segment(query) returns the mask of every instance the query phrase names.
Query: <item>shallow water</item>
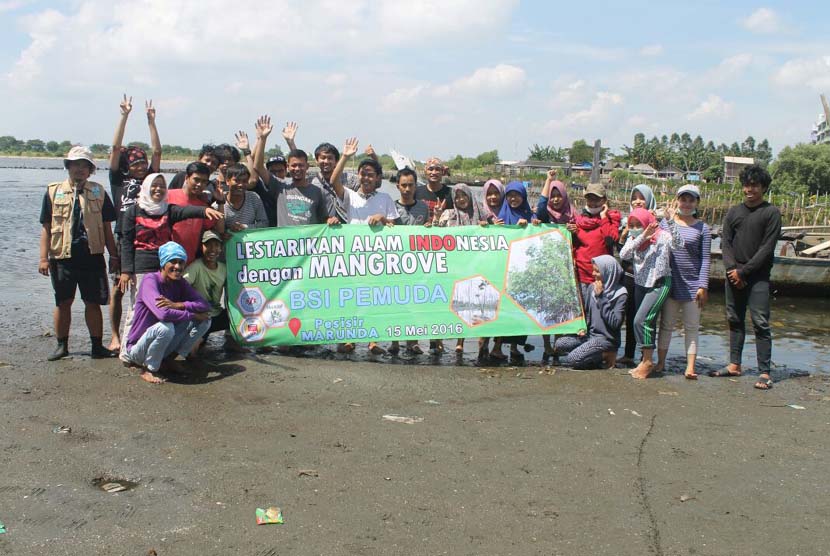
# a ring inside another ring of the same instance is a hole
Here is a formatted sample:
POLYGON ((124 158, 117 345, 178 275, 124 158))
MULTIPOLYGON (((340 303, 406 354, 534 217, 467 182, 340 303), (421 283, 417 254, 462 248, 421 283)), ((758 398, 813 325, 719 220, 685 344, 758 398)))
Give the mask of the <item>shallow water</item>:
MULTIPOLYGON (((50 332, 53 297, 50 281, 37 273, 40 226, 38 220, 43 194, 48 183, 64 179, 65 173, 59 160, 0 158, 0 190, 4 201, 0 206, 0 275, 3 286, 0 296, 0 310, 4 316, 0 321, 1 344, 8 345, 26 339, 36 342, 52 342, 52 338, 44 338, 42 334, 50 332)), ((773 356, 777 371, 783 373, 830 373, 830 350, 826 347, 830 341, 830 300, 775 297, 772 302, 773 356)), ((722 294, 713 292, 703 314, 699 356, 702 370, 721 367, 726 361, 728 341, 722 294)), ((309 356, 401 362, 407 364, 457 363, 454 340, 446 340, 445 345, 447 353, 440 357, 422 356, 412 357, 370 356, 361 345, 355 354, 343 356, 324 348, 315 348, 307 352, 309 356)), ((684 364, 683 337, 677 336, 670 347, 670 371, 682 371, 684 364)), ((83 321, 82 304, 79 299, 74 306, 72 336, 86 337, 83 321)), ((744 366, 755 368, 755 356, 751 328, 748 324, 749 334, 744 356, 744 366)), ((467 339, 462 361, 473 365, 477 349, 476 339, 467 339)), ((529 340, 536 349, 525 356, 529 363, 539 362, 542 352, 540 336, 529 340)), ((106 170, 101 169, 95 179, 108 187, 106 170)), ((182 163, 165 163, 163 168, 176 171, 182 167, 182 163)), ((394 184, 384 183, 383 190, 394 195, 394 184)), ((426 350, 427 342, 422 341, 421 346, 426 350)))

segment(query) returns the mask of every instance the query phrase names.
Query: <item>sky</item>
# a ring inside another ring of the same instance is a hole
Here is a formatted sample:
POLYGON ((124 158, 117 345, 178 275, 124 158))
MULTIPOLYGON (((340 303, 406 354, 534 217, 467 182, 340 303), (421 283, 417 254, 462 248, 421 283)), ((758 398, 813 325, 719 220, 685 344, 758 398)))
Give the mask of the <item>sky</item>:
POLYGON ((282 143, 280 131, 286 121, 298 121, 297 145, 310 150, 324 140, 339 146, 351 135, 385 153, 392 147, 414 158, 472 156, 497 148, 502 160, 524 160, 531 145, 569 146, 575 139, 600 140, 617 153, 640 131, 648 136, 687 132, 718 143, 768 138, 774 150, 808 140, 821 108, 819 93, 830 94, 830 3, 823 1, 775 2, 595 2, 591 4, 509 0, 275 0, 237 4, 215 0, 66 0, 62 1, 0 0, 0 19, 6 23, 0 41, 0 134, 21 138, 111 144, 123 92, 132 96, 134 105, 125 140, 150 142, 143 113, 144 99, 154 100, 162 143, 196 147, 206 142, 232 142, 235 130, 252 131, 257 115, 269 114, 276 125, 269 144, 282 143))

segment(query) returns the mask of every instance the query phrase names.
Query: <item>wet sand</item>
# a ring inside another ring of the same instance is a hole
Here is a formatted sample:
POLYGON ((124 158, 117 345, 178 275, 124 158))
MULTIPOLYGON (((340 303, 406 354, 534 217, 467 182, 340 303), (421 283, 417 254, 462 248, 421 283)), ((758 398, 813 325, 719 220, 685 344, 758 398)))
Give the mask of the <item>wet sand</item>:
POLYGON ((770 393, 753 390, 754 377, 687 381, 675 374, 643 382, 631 380, 624 370, 579 372, 534 366, 493 368, 396 364, 381 356, 378 360, 264 355, 212 362, 207 377, 192 377, 160 386, 147 385, 116 362, 87 359, 82 340, 75 341, 73 359, 45 363, 53 338, 6 343, 0 371, 0 414, 5 425, 0 448, 0 517, 9 531, 0 537, 1 554, 145 554, 152 548, 160 555, 397 554, 627 554, 688 555, 826 554, 830 536, 826 524, 830 508, 827 477, 830 376, 782 379, 770 393), (256 507, 281 506, 286 524, 255 526, 256 507), (115 494, 104 493, 92 482, 119 478, 135 481, 137 488, 115 494), (424 418, 415 425, 384 421, 385 413, 424 418), (72 427, 66 435, 52 432, 59 425, 72 427))

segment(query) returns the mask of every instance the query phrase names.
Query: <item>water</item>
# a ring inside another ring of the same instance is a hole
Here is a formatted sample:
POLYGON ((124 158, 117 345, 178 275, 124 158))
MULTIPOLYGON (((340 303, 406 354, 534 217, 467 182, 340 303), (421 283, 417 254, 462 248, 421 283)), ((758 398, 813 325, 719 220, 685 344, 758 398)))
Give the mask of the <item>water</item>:
MULTIPOLYGON (((38 220, 43 194, 49 182, 64 180, 65 174, 60 160, 32 159, 13 159, 0 157, 0 190, 4 202, 0 206, 0 277, 3 287, 0 297, 0 307, 3 317, 0 321, 0 345, 19 344, 20 340, 52 343, 52 338, 44 338, 43 334, 52 331, 51 317, 54 300, 49 279, 37 273, 40 226, 38 220)), ((830 353, 826 347, 830 341, 830 300, 776 297, 772 300, 773 358, 778 369, 793 372, 830 373, 830 353)), ((728 350, 728 339, 722 293, 713 292, 703 313, 699 357, 703 369, 719 367, 725 363, 728 350)), ((684 363, 683 338, 678 335, 672 342, 669 361, 674 370, 682 370, 684 363)), ((86 336, 83 320, 82 303, 78 298, 74 306, 72 336, 82 338, 86 336)), ((755 365, 754 347, 750 332, 744 356, 744 364, 752 369, 755 365)), ((537 349, 528 355, 528 361, 538 361, 541 356, 541 339, 536 337, 529 340, 537 349)), ((473 359, 477 349, 475 339, 468 339, 465 344, 465 359, 473 359)), ((105 161, 101 161, 99 171, 94 179, 108 187, 105 161)), ((394 184, 385 181, 382 190, 398 198, 394 184)), ((436 361, 424 356, 416 359, 402 359, 408 363, 431 363, 436 361)), ((183 167, 183 163, 164 163, 164 168, 174 172, 183 167)), ((328 351, 316 348, 310 353, 330 355, 328 351)), ((447 351, 452 351, 455 342, 446 342, 447 351)), ((452 355, 444 355, 446 362, 456 362, 452 355)))

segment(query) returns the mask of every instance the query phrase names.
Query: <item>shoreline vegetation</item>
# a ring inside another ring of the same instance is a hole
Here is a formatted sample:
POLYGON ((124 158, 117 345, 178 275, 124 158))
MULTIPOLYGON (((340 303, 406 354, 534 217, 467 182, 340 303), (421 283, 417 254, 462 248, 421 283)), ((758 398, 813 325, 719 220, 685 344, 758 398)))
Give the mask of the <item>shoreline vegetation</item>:
MULTIPOLYGON (((628 168, 616 168, 600 177, 608 188, 609 204, 614 208, 626 210, 630 193, 634 185, 644 183, 651 186, 660 204, 670 201, 679 186, 689 181, 685 177, 690 171, 697 174, 702 193, 701 218, 712 223, 720 222, 728 209, 742 200, 740 186, 723 180, 724 156, 750 157, 769 168, 773 178, 769 201, 780 208, 784 226, 809 226, 830 225, 830 144, 818 145, 802 144, 784 147, 773 160, 771 147, 766 139, 758 142, 750 136, 740 143, 715 145, 711 140, 707 143, 699 136, 692 139, 688 133, 646 139, 644 134, 637 133, 631 147, 623 145, 621 154, 615 154, 605 147, 600 152, 600 163, 625 163, 628 168), (658 170, 666 168, 676 169, 683 179, 649 177, 632 171, 634 164, 646 164, 658 170)), ((569 147, 542 146, 535 144, 529 148, 527 162, 534 162, 533 167, 523 168, 520 175, 516 175, 500 158, 497 150, 487 151, 473 157, 464 157, 459 154, 445 162, 449 172, 447 182, 480 185, 488 179, 495 178, 504 181, 519 180, 528 183, 529 198, 533 207, 545 180, 548 165, 585 165, 593 160, 593 146, 580 138, 569 147)), ((19 140, 11 136, 0 136, 0 158, 61 160, 72 144, 68 141, 19 140)), ((174 145, 162 145, 162 162, 185 163, 197 159, 198 150, 174 145)), ((557 177, 578 191, 588 184, 591 177, 584 171, 563 172, 557 177)), ((394 177, 395 166, 393 158, 386 153, 379 157, 386 179, 394 177)), ((95 158, 102 159, 106 167, 110 146, 102 144, 94 144, 90 146, 95 158)), ((281 148, 273 147, 265 156, 285 155, 281 148)), ((140 141, 127 144, 149 149, 149 145, 140 141)), ((423 165, 415 161, 418 173, 423 173, 423 165)), ((310 158, 310 167, 317 168, 314 159, 310 158)), ((366 155, 355 158, 355 166, 366 155)))

